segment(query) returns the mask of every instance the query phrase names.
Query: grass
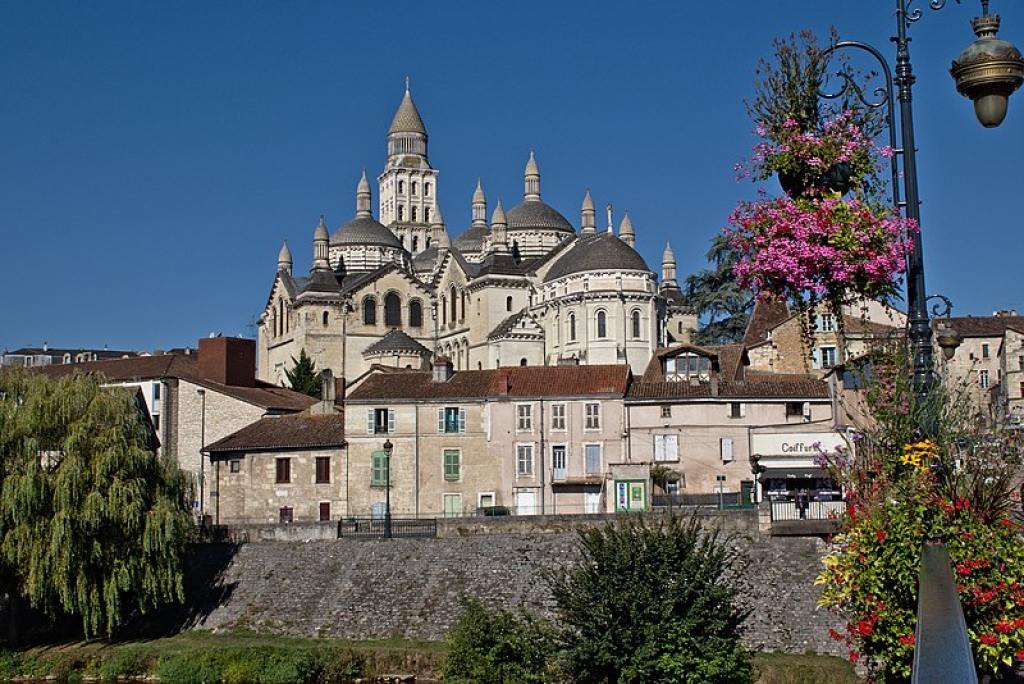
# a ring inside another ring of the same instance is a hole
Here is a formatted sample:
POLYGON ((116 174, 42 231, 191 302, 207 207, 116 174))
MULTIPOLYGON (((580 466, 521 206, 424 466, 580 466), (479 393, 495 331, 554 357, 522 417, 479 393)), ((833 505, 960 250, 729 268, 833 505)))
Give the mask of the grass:
MULTIPOLYGON (((446 649, 444 642, 396 640, 350 641, 346 640, 293 638, 249 633, 214 634, 207 632, 193 631, 166 638, 143 641, 110 642, 98 641, 39 646, 16 652, 0 652, 0 681, 8 681, 16 675, 55 675, 59 681, 76 682, 84 675, 100 676, 105 681, 114 681, 117 676, 159 675, 164 682, 183 684, 217 681, 236 683, 292 684, 296 682, 313 681, 329 684, 351 681, 356 678, 389 673, 414 673, 423 681, 429 681, 439 669, 446 649)), ((856 684, 860 681, 851 664, 839 658, 809 654, 757 653, 753 657, 759 684, 856 684)))

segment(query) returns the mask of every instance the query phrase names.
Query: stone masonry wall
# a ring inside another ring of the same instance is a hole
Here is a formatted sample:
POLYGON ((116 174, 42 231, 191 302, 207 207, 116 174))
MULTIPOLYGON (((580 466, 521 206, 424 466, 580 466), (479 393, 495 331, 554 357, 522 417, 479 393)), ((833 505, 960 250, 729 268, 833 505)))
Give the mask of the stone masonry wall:
MULTIPOLYGON (((192 629, 244 630, 304 637, 442 639, 458 615, 460 594, 475 596, 491 607, 518 608, 549 614, 551 605, 539 575, 545 568, 565 566, 577 559, 575 534, 563 531, 517 534, 506 529, 483 535, 479 529, 464 529, 469 534, 432 539, 350 540, 199 545, 191 560, 187 580, 192 629)), ((745 642, 753 649, 840 654, 837 646, 828 636, 829 628, 841 628, 833 615, 815 608, 819 592, 812 582, 821 565, 823 542, 813 538, 770 538, 742 532, 732 541, 738 553, 737 574, 741 604, 751 612, 746 622, 745 642)))

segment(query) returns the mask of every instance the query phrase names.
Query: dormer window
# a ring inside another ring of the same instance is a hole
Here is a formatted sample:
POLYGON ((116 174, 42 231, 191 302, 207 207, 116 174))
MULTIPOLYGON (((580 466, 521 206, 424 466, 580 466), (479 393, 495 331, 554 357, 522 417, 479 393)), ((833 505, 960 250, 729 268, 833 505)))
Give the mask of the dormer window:
POLYGON ((710 379, 710 372, 711 366, 709 358, 690 353, 686 353, 671 357, 665 358, 665 376, 667 381, 680 381, 697 380, 706 381, 710 379))

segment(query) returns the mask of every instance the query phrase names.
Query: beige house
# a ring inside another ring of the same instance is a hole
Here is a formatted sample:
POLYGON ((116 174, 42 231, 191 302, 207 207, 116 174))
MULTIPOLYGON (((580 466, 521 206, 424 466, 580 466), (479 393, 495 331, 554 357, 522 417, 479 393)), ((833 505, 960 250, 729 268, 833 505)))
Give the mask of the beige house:
POLYGON ((349 461, 347 514, 356 516, 379 515, 390 484, 391 512, 395 517, 458 516, 496 507, 520 514, 613 510, 614 502, 609 495, 609 476, 615 464, 625 459, 623 399, 630 379, 628 366, 601 366, 514 367, 475 371, 453 371, 449 362, 441 358, 433 372, 375 368, 351 386, 346 397, 346 434, 349 461), (389 471, 383 447, 386 439, 392 446, 389 471))
POLYGON ((193 476, 195 485, 194 507, 197 513, 207 515, 215 508, 210 482, 212 476, 210 465, 201 453, 204 447, 266 416, 300 412, 317 402, 304 394, 257 380, 255 376, 255 343, 251 340, 224 337, 200 339, 197 353, 158 355, 41 367, 36 371, 57 377, 77 371, 103 375, 111 385, 139 387, 146 400, 161 446, 161 453, 193 476))
POLYGON ((838 439, 833 401, 826 382, 806 376, 754 371, 743 345, 708 347, 680 345, 658 351, 643 375, 632 383, 626 399, 629 462, 661 466, 668 470, 666 493, 691 494, 741 493, 743 502, 758 500, 750 457, 755 454, 769 470, 760 478, 765 490, 824 489, 825 475, 815 462, 818 443, 828 447, 838 439))

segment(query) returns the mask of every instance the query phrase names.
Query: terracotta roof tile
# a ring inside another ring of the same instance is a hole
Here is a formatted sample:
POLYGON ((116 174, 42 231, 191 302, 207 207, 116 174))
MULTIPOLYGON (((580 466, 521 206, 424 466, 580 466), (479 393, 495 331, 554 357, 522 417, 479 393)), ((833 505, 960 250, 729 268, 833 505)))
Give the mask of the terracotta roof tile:
POLYGON ((791 315, 785 300, 763 301, 757 300, 750 318, 744 335, 743 344, 747 347, 751 347, 767 341, 769 332, 788 319, 791 315))
POLYGON ((977 337, 1001 337, 1007 329, 1024 330, 1024 317, 1006 315, 1004 316, 978 317, 960 317, 945 319, 933 319, 933 326, 940 322, 951 326, 962 338, 977 337))
POLYGON ((213 454, 248 451, 259 451, 283 449, 334 447, 345 445, 344 426, 344 418, 343 414, 323 415, 298 414, 294 415, 265 417, 207 446, 204 451, 213 454))
POLYGON ((737 399, 786 399, 829 398, 828 389, 825 382, 805 378, 801 381, 793 378, 784 379, 739 382, 719 382, 717 395, 713 395, 711 383, 693 384, 681 381, 636 382, 631 385, 628 395, 629 399, 671 399, 694 398, 737 399))
POLYGON ((514 397, 602 395, 624 396, 630 380, 629 366, 623 365, 514 367, 475 371, 458 371, 446 382, 434 382, 431 371, 405 371, 401 373, 373 373, 347 396, 348 401, 363 401, 387 399, 408 400, 412 399, 485 398, 508 395, 514 397))

